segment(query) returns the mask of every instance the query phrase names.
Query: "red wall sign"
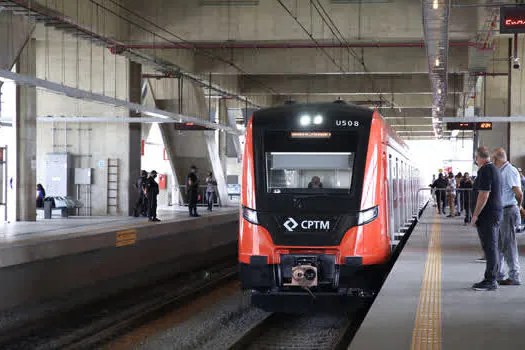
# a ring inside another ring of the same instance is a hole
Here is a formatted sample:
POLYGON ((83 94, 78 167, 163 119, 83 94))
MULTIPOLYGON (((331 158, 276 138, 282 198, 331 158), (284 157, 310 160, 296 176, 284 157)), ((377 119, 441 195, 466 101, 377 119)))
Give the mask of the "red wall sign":
POLYGON ((145 154, 145 140, 141 140, 141 156, 144 156, 145 154))
POLYGON ((521 6, 522 7, 500 7, 500 33, 525 33, 525 7, 521 6))
POLYGON ((166 149, 165 147, 163 150, 163 160, 169 160, 166 149))
POLYGON ((167 178, 165 174, 159 174, 159 189, 166 189, 167 185, 167 178))

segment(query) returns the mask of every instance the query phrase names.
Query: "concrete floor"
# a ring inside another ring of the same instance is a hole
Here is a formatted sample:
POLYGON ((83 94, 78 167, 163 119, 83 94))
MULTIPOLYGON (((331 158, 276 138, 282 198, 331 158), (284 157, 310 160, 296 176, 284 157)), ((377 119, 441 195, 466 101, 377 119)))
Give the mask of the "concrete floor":
MULTIPOLYGON (((426 331, 433 330, 429 337, 419 341, 423 349, 525 349, 525 335, 522 330, 525 319, 525 286, 500 286, 497 291, 487 292, 478 292, 471 289, 472 284, 482 279, 485 265, 475 261, 481 254, 480 244, 475 229, 470 226, 464 226, 462 217, 450 218, 438 217, 433 207, 429 206, 425 212, 362 325, 349 349, 409 349, 418 342, 413 336, 416 323, 426 331), (428 255, 440 251, 434 265, 438 272, 433 285, 424 285, 423 278, 428 255), (440 249, 430 252, 429 247, 429 239, 436 230, 440 231, 440 249), (434 307, 419 313, 420 321, 415 321, 418 307, 425 303, 420 300, 421 293, 427 293, 427 304, 434 307), (434 298, 428 298, 432 290, 438 291, 434 298), (421 317, 429 319, 435 322, 421 322, 421 317)), ((525 236, 520 234, 519 239, 521 257, 519 262, 525 267, 525 236)))
MULTIPOLYGON (((14 242, 22 241, 29 238, 40 238, 61 236, 71 234, 77 236, 80 234, 99 233, 105 229, 118 228, 124 225, 128 227, 143 225, 148 223, 147 218, 143 217, 136 218, 129 216, 93 216, 89 217, 81 216, 71 216, 67 218, 61 218, 59 212, 55 212, 52 219, 45 219, 39 217, 36 222, 22 222, 0 223, 0 244, 6 244, 14 242)), ((177 221, 184 219, 188 219, 188 211, 187 207, 177 207, 162 208, 158 210, 158 217, 163 222, 177 221)), ((198 211, 202 218, 213 215, 223 214, 238 211, 238 207, 230 207, 214 208, 212 213, 207 212, 206 207, 199 207, 198 211)), ((196 221, 201 218, 195 218, 196 221)))

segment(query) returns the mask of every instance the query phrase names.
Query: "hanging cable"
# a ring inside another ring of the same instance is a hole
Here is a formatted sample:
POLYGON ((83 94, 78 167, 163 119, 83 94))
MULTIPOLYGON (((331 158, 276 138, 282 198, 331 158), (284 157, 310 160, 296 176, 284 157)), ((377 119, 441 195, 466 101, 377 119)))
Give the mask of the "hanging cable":
POLYGON ((331 62, 343 73, 345 72, 344 68, 322 47, 321 47, 319 42, 298 19, 291 11, 282 1, 283 0, 277 0, 277 1, 283 8, 296 22, 301 28, 315 44, 317 49, 324 53, 331 62))
MULTIPOLYGON (((362 66, 365 73, 371 73, 366 66, 363 56, 359 56, 355 51, 355 50, 350 47, 350 43, 346 40, 344 36, 330 16, 320 1, 316 0, 317 6, 314 2, 314 0, 309 0, 314 7, 323 21, 328 27, 334 36, 344 48, 348 51, 349 55, 353 57, 362 66)), ((369 74, 365 74, 366 78, 370 81, 372 86, 372 90, 379 94, 380 101, 387 103, 392 107, 394 107, 393 100, 389 101, 383 98, 380 91, 378 90, 374 79, 369 74)), ((348 71, 350 68, 348 64, 348 71)))
POLYGON ((126 22, 148 33, 156 35, 163 40, 176 46, 180 45, 181 48, 185 48, 184 45, 191 46, 197 55, 203 55, 214 60, 227 64, 245 76, 244 79, 251 81, 262 87, 269 92, 273 94, 280 94, 272 88, 260 82, 259 80, 249 76, 248 73, 233 62, 215 54, 209 50, 198 49, 195 44, 172 32, 160 26, 152 21, 115 1, 116 0, 108 0, 110 3, 132 15, 149 25, 179 40, 179 42, 174 41, 155 33, 148 29, 136 23, 108 8, 101 5, 96 1, 92 0, 89 1, 100 6, 105 10, 126 22))

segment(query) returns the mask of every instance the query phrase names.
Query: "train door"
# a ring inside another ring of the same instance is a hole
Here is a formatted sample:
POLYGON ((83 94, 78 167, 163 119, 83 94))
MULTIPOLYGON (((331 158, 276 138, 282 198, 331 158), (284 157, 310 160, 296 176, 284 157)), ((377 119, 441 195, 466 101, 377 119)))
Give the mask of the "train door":
POLYGON ((411 165, 409 165, 409 192, 410 204, 409 206, 410 210, 409 215, 409 219, 411 219, 413 214, 414 214, 414 200, 413 195, 414 191, 413 182, 413 169, 411 165))
POLYGON ((399 160, 396 156, 396 160, 394 170, 394 205, 395 227, 395 232, 399 232, 400 224, 400 196, 399 189, 400 191, 399 180, 399 160))
POLYGON ((389 204, 389 215, 390 225, 389 232, 392 243, 395 239, 395 222, 394 199, 394 192, 393 169, 393 164, 392 157, 391 153, 388 157, 388 173, 387 171, 388 178, 388 182, 389 204))
POLYGON ((400 226, 403 228, 406 222, 406 165, 404 161, 402 159, 401 164, 400 180, 401 188, 400 194, 401 196, 401 215, 400 226))

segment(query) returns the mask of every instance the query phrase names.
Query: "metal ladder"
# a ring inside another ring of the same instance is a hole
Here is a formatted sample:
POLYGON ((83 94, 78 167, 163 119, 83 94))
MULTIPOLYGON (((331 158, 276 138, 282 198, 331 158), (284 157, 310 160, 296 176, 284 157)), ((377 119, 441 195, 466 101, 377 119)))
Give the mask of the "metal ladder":
POLYGON ((120 214, 119 203, 119 159, 114 159, 108 158, 107 161, 107 214, 116 214, 120 214), (112 208, 114 208, 114 212, 112 213, 112 208))

